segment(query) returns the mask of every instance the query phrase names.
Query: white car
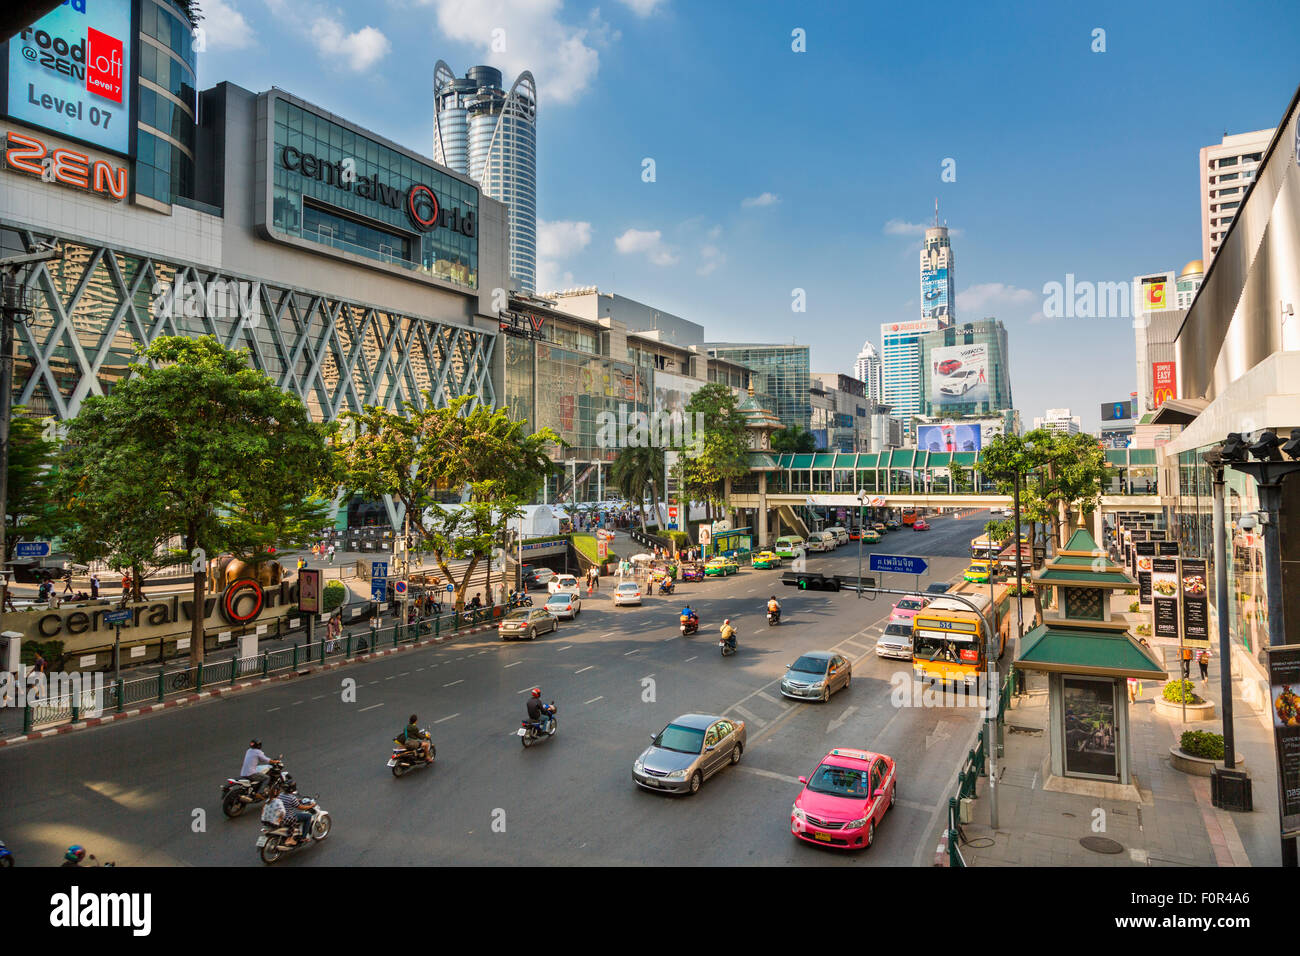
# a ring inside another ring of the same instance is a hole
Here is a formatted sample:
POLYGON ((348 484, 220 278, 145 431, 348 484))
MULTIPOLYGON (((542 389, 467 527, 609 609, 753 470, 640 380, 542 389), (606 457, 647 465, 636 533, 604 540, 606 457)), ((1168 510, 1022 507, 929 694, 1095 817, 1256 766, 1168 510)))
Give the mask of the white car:
POLYGON ((547 587, 550 594, 564 593, 581 594, 581 588, 575 575, 561 574, 553 578, 547 583, 547 587))
POLYGON ((807 542, 807 549, 811 552, 827 552, 835 550, 839 542, 834 534, 826 531, 818 531, 810 533, 807 542))
POLYGON ((1006 508, 1001 511, 1001 516, 1005 518, 1014 518, 1014 510, 1010 508, 1006 508))
POLYGON ((979 372, 973 369, 959 369, 946 379, 939 390, 942 395, 961 396, 978 385, 978 378, 979 372))
POLYGON ((545 610, 558 619, 574 620, 581 612, 582 603, 580 597, 577 593, 563 592, 558 592, 550 595, 543 606, 545 610))
POLYGON ((828 533, 833 534, 837 541, 838 545, 844 545, 848 544, 850 540, 849 535, 847 530, 841 526, 833 526, 825 529, 828 533))
POLYGON ((613 606, 633 605, 642 606, 642 597, 640 586, 634 582, 624 582, 616 585, 613 595, 613 606))
POLYGON ((907 660, 912 660, 912 627, 910 623, 890 622, 877 640, 876 649, 876 656, 907 660))

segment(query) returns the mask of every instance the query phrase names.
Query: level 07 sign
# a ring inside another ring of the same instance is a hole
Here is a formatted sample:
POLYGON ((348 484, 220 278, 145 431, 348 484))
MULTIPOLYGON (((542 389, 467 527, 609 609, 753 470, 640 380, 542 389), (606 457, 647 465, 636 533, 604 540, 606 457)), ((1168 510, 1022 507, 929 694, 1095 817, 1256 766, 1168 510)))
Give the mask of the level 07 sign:
POLYGON ((916 575, 924 574, 928 569, 928 564, 924 559, 912 556, 871 553, 869 563, 869 570, 876 572, 893 572, 916 575))

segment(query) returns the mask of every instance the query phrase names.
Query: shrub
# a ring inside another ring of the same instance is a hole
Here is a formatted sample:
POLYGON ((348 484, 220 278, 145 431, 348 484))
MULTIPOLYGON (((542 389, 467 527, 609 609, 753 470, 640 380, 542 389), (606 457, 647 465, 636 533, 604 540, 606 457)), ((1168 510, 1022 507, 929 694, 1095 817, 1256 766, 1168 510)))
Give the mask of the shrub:
POLYGON ((1129 606, 1129 613, 1138 613, 1140 610, 1140 601, 1132 601, 1129 606))
POLYGON ((1166 683, 1162 693, 1164 700, 1173 703, 1201 704, 1205 701, 1194 692, 1194 682, 1190 680, 1176 679, 1166 683))
POLYGON ((332 579, 326 583, 323 594, 322 609, 325 613, 332 611, 344 603, 347 593, 347 588, 340 580, 332 579))
POLYGON ((1124 590, 1125 595, 1134 595, 1138 594, 1138 590, 1134 588, 1124 590))
POLYGON ((1151 633, 1151 629, 1149 625, 1145 624, 1140 624, 1135 629, 1135 633, 1141 636, 1149 636, 1151 633))
POLYGON ((1222 735, 1205 731, 1186 731, 1181 734, 1179 747, 1182 752, 1190 756, 1206 759, 1221 760, 1225 759, 1225 750, 1224 739, 1222 735))

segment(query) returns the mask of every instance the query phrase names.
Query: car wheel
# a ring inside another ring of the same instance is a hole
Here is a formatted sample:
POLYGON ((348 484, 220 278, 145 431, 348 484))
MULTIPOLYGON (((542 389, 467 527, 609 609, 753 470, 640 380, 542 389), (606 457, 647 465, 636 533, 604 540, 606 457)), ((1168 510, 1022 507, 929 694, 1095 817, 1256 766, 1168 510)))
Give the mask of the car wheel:
POLYGON ((528 638, 530 641, 535 640, 536 636, 536 628, 534 627, 529 629, 528 638))
POLYGON ((702 784, 702 774, 697 770, 692 776, 690 780, 689 791, 692 795, 698 793, 702 784))
POLYGON ((846 677, 844 682, 843 689, 848 690, 850 686, 852 677, 851 670, 846 677))
POLYGON ((868 827, 866 845, 868 847, 872 846, 874 841, 874 820, 870 820, 868 823, 868 827))
POLYGON ((829 701, 830 693, 831 693, 829 685, 825 686, 822 693, 821 702, 826 703, 829 701))
POLYGON ((738 742, 733 749, 730 758, 730 762, 733 766, 739 763, 741 759, 743 751, 743 745, 738 742))
POLYGON ((891 788, 889 807, 892 808, 896 802, 897 790, 897 784, 895 784, 893 788, 891 788))

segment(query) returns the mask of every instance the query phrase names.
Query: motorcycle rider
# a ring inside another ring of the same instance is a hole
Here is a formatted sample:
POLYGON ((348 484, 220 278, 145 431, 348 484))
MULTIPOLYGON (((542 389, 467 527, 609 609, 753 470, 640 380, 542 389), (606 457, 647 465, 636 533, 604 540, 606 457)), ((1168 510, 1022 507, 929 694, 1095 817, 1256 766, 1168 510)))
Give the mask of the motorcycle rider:
POLYGON ((417 715, 412 713, 409 718, 408 724, 398 739, 403 743, 407 750, 423 750, 424 758, 427 763, 431 758, 430 750, 431 742, 421 735, 417 715))
POLYGON ((688 621, 698 628, 698 616, 688 603, 682 610, 680 616, 683 621, 688 621))
POLYGON ((737 644, 736 631, 729 619, 725 619, 720 628, 721 637, 727 644, 730 649, 737 650, 737 644))
POLYGON ((541 731, 543 722, 552 712, 551 708, 541 702, 541 691, 539 687, 534 687, 526 704, 529 721, 541 731))
POLYGON ((769 615, 774 615, 777 620, 780 620, 781 606, 778 600, 772 594, 767 604, 767 608, 769 615))
POLYGON ((292 847, 297 845, 300 837, 306 839, 306 829, 312 818, 312 813, 301 809, 302 801, 297 795, 297 784, 290 775, 286 774, 283 779, 282 790, 279 798, 284 805, 286 813, 286 819, 292 818, 294 822, 292 826, 289 838, 285 843, 284 847, 292 847))
POLYGON ((260 738, 253 738, 245 754, 239 777, 248 779, 253 785, 253 795, 258 794, 266 780, 267 774, 258 768, 267 767, 273 762, 261 749, 262 745, 260 738))

